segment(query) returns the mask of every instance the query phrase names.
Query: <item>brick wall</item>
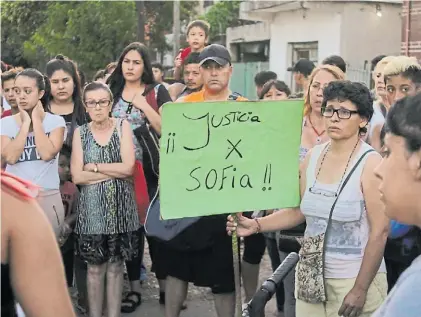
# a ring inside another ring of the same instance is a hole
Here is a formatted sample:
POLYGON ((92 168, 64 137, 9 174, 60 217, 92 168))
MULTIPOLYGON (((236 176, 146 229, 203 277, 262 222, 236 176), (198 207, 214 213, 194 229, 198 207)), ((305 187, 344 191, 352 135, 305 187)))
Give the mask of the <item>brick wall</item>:
POLYGON ((405 55, 407 51, 407 42, 406 44, 407 29, 409 29, 408 53, 409 56, 416 56, 418 60, 421 60, 421 1, 413 0, 405 0, 403 4, 402 15, 402 34, 401 53, 405 55), (409 10, 409 28, 407 27, 408 12, 409 10))

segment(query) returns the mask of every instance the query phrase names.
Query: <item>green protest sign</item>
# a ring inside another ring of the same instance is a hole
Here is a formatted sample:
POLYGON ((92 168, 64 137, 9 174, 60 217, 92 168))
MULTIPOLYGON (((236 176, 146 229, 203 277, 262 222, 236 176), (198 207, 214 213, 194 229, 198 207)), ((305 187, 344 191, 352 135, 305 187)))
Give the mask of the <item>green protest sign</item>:
POLYGON ((299 150, 303 112, 303 100, 292 100, 290 101, 243 102, 172 103, 164 105, 162 116, 162 132, 160 148, 160 193, 161 215, 163 219, 175 219, 179 218, 298 206, 299 200, 299 150))

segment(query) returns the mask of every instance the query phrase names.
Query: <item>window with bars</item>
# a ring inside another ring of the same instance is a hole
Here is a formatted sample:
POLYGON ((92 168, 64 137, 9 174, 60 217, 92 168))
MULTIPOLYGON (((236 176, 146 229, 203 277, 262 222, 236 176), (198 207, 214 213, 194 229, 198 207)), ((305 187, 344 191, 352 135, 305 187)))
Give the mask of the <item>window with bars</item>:
MULTIPOLYGON (((318 61, 318 41, 312 42, 301 42, 289 43, 289 50, 288 54, 289 58, 289 62, 291 66, 295 64, 298 60, 303 58, 312 61, 316 66, 318 61)), ((302 87, 298 86, 295 82, 293 77, 291 73, 290 85, 292 92, 298 92, 302 91, 302 87)))

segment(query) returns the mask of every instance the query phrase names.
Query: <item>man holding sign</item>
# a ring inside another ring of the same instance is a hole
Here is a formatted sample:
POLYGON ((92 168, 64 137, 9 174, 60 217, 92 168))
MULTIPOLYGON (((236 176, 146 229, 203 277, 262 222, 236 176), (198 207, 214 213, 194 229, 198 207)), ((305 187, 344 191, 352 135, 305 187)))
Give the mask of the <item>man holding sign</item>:
POLYGON ((203 90, 184 97, 178 103, 165 105, 162 115, 163 125, 161 144, 160 181, 161 186, 160 197, 161 214, 163 219, 173 219, 191 217, 202 217, 176 236, 178 246, 167 246, 166 255, 171 261, 167 269, 168 274, 166 298, 166 317, 178 317, 181 306, 186 296, 188 282, 205 287, 210 287, 215 295, 216 310, 219 317, 233 317, 235 308, 235 289, 231 240, 225 232, 226 213, 276 208, 283 206, 296 206, 299 200, 298 161, 302 116, 302 101, 269 102, 259 103, 246 101, 246 99, 231 92, 228 87, 232 72, 231 60, 228 52, 222 45, 209 45, 200 55, 200 70, 204 84, 203 90))
MULTIPOLYGON (((171 259, 171 263, 168 267, 168 274, 166 288, 171 291, 166 291, 166 305, 165 309, 166 317, 178 317, 183 303, 187 295, 188 282, 192 282, 198 286, 210 287, 214 295, 216 311, 219 317, 234 317, 235 309, 235 292, 232 249, 230 237, 226 235, 225 229, 226 217, 221 215, 203 217, 182 232, 178 237, 183 239, 187 245, 191 245, 194 251, 180 251, 170 247, 166 250, 168 259, 171 259)), ((177 102, 189 102, 193 103, 209 101, 221 101, 232 100, 245 101, 246 99, 240 96, 232 95, 228 87, 232 72, 230 53, 222 45, 212 44, 204 49, 199 57, 200 63, 200 70, 204 84, 203 90, 191 94, 177 100, 177 102)), ((168 154, 173 150, 177 135, 171 135, 166 142, 162 141, 161 146, 168 154)))

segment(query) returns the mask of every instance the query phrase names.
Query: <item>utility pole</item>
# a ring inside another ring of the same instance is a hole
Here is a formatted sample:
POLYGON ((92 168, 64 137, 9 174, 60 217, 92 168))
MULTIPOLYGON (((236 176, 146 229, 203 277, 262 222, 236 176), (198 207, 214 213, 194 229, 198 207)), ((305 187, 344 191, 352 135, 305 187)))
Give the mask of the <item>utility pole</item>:
POLYGON ((140 43, 145 43, 145 24, 144 9, 145 9, 143 0, 139 0, 137 1, 136 2, 136 12, 138 20, 137 21, 137 41, 142 42, 140 43))
POLYGON ((174 0, 173 5, 173 33, 174 37, 173 52, 175 58, 178 54, 180 46, 180 0, 174 0))

